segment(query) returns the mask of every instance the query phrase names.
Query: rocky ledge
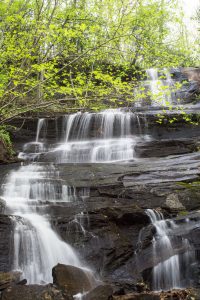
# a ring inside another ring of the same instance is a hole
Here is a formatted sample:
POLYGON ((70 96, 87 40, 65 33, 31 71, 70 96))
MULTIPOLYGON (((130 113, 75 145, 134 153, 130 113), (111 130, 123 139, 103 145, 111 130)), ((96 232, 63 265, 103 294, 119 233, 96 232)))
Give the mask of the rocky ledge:
POLYGON ((25 279, 20 281, 19 278, 20 273, 0 273, 0 300, 14 300, 18 299, 23 300, 74 300, 72 299, 83 300, 163 300, 167 299, 180 300, 198 300, 200 296, 199 291, 194 289, 178 290, 174 290, 167 292, 156 292, 156 293, 145 290, 145 285, 138 285, 138 291, 127 293, 122 289, 117 289, 102 282, 97 281, 89 271, 71 266, 58 264, 58 265, 54 267, 52 271, 53 279, 53 284, 41 285, 27 285, 25 279))

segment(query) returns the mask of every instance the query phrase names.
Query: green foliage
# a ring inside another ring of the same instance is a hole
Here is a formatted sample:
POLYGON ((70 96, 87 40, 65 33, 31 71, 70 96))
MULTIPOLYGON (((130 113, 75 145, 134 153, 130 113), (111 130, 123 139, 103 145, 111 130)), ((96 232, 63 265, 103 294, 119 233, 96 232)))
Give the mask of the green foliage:
POLYGON ((176 38, 171 33, 171 28, 182 28, 181 16, 176 11, 177 0, 152 0, 144 1, 132 0, 107 0, 97 1, 81 0, 77 1, 71 0, 66 1, 62 0, 51 1, 37 0, 17 0, 13 1, 5 0, 0 0, 0 124, 4 123, 11 118, 26 112, 43 109, 66 110, 70 107, 75 109, 82 107, 96 109, 104 108, 106 100, 110 100, 110 105, 119 105, 125 98, 128 104, 142 95, 146 96, 142 89, 138 95, 133 96, 133 91, 137 85, 138 78, 143 78, 143 70, 150 67, 166 67, 185 66, 193 64, 192 55, 185 45, 181 29, 177 31, 176 38))
POLYGON ((10 157, 11 158, 13 157, 15 153, 13 149, 13 146, 11 141, 9 132, 7 130, 6 126, 0 126, 0 139, 4 144, 7 150, 10 157))

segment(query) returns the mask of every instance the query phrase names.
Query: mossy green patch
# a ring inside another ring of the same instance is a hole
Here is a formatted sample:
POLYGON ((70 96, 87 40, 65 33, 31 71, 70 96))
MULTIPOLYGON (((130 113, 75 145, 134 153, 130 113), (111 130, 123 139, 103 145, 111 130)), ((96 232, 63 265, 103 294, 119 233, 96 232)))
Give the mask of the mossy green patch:
POLYGON ((3 143, 8 153, 9 157, 9 158, 13 158, 13 157, 15 153, 13 149, 13 146, 12 141, 11 141, 9 132, 6 130, 6 126, 1 126, 0 129, 0 139, 3 143))

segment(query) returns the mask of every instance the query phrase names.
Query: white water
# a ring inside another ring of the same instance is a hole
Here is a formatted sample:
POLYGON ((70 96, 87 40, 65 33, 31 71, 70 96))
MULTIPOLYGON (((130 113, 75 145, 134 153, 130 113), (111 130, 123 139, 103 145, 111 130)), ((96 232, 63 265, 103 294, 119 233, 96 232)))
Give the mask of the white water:
POLYGON ((173 92, 172 94, 173 81, 171 77, 170 72, 166 69, 163 70, 163 74, 166 79, 165 80, 160 78, 159 77, 158 70, 153 68, 146 70, 148 80, 148 84, 151 92, 151 98, 152 102, 151 103, 152 106, 167 106, 172 104, 173 102, 173 92))
POLYGON ((136 159, 135 151, 134 148, 139 141, 150 140, 149 136, 145 134, 147 128, 148 128, 146 119, 142 114, 138 115, 129 111, 126 112, 119 109, 110 109, 97 113, 82 113, 80 112, 65 116, 63 122, 63 129, 62 131, 63 137, 60 143, 49 146, 43 142, 45 139, 40 139, 40 133, 43 127, 43 137, 47 125, 43 119, 39 119, 37 128, 36 141, 24 145, 23 152, 20 153, 19 158, 27 160, 40 160, 40 154, 47 153, 47 160, 56 162, 57 163, 104 163, 126 161, 136 159))
POLYGON ((64 121, 64 130, 63 128, 64 135, 63 142, 53 150, 57 154, 57 163, 83 163, 90 162, 94 163, 103 162, 115 162, 132 160, 135 156, 134 146, 143 139, 148 139, 148 137, 142 133, 142 125, 139 116, 131 112, 126 112, 119 110, 110 109, 99 113, 77 113, 66 117, 64 121), (133 133, 135 129, 137 133, 133 133))
POLYGON ((46 151, 45 143, 44 142, 47 132, 47 123, 46 119, 42 118, 40 119, 38 119, 35 141, 24 144, 23 148, 23 152, 20 152, 18 156, 20 159, 29 160, 34 160, 37 158, 38 154, 46 151), (42 139, 41 137, 41 133, 43 130, 42 139))
POLYGON ((47 183, 51 177, 56 179, 58 175, 53 167, 49 166, 47 171, 43 166, 35 164, 30 164, 19 168, 19 170, 11 173, 4 188, 3 199, 6 200, 7 208, 13 216, 18 216, 22 218, 12 217, 15 223, 14 238, 14 252, 13 269, 22 272, 22 277, 27 279, 29 283, 35 283, 52 282, 51 269, 58 263, 68 264, 80 267, 82 266, 77 256, 72 248, 67 243, 63 242, 57 234, 52 229, 48 220, 48 216, 41 215, 37 212, 46 200, 53 201, 68 201, 68 197, 67 193, 62 195, 62 199, 56 199, 56 186, 53 182, 42 186, 39 181, 43 180, 47 183))
POLYGON ((80 112, 65 116, 63 122, 63 131, 62 129, 63 139, 57 144, 50 145, 45 144, 45 134, 47 125, 44 119, 39 119, 37 128, 36 141, 24 145, 23 150, 19 155, 19 158, 26 160, 40 160, 40 154, 47 153, 47 161, 53 161, 57 163, 107 163, 133 160, 137 159, 135 153, 134 149, 137 143, 144 140, 148 140, 151 138, 145 133, 148 127, 146 119, 142 114, 136 114, 129 111, 126 112, 119 109, 109 109, 98 113, 82 113, 80 112), (43 129, 43 139, 40 138, 42 127, 43 129))
POLYGON ((155 210, 147 209, 146 212, 150 219, 156 230, 153 241, 153 260, 156 261, 158 257, 161 258, 161 262, 158 263, 153 269, 153 280, 152 284, 153 290, 159 291, 164 290, 176 289, 185 287, 186 284, 190 285, 187 281, 187 272, 190 267, 191 262, 194 262, 194 258, 192 250, 188 240, 186 239, 182 239, 182 248, 186 250, 182 256, 185 267, 184 269, 185 281, 184 283, 181 265, 181 255, 177 254, 175 249, 173 249, 173 231, 176 230, 177 225, 171 220, 164 220, 163 214, 155 210), (166 259, 166 253, 169 258, 166 259))
POLYGON ((36 134, 36 138, 35 142, 38 143, 39 141, 40 136, 41 132, 41 129, 42 131, 43 127, 46 127, 46 120, 43 118, 39 119, 38 118, 37 130, 36 134))

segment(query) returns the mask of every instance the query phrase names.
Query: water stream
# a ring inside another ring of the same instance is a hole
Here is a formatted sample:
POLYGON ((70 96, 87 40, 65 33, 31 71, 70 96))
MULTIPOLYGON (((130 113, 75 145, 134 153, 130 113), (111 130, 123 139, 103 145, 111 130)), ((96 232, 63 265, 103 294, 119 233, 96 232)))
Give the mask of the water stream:
POLYGON ((195 256, 192 247, 187 239, 176 237, 175 233, 178 227, 174 221, 169 219, 165 220, 163 214, 158 211, 150 209, 146 209, 146 213, 149 217, 156 230, 153 239, 153 245, 152 258, 155 262, 155 266, 153 268, 152 288, 157 291, 175 289, 184 288, 185 286, 189 287, 190 285, 188 273, 190 272, 190 268, 193 263, 195 263, 195 256), (157 263, 156 261, 161 261, 157 263))
POLYGON ((159 77, 159 74, 158 69, 151 68, 146 70, 147 76, 147 83, 150 89, 151 93, 151 105, 154 106, 167 106, 172 105, 175 100, 173 91, 174 83, 171 77, 170 72, 166 69, 162 70, 163 76, 159 77))

